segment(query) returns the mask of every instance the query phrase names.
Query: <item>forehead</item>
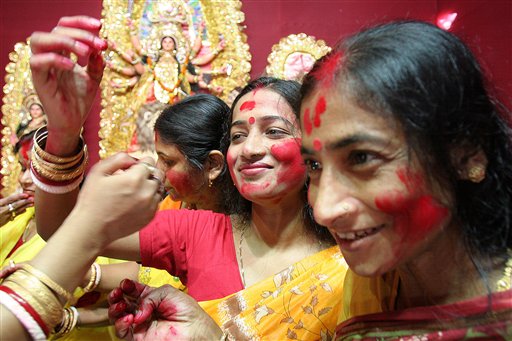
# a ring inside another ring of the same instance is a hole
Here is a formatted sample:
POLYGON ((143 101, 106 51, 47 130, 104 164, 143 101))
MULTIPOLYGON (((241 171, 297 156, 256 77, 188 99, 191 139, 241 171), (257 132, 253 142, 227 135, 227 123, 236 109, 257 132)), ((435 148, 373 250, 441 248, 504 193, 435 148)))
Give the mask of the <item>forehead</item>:
POLYGON ((256 117, 267 115, 281 116, 291 122, 295 122, 296 118, 291 107, 285 99, 274 91, 266 89, 260 89, 256 91, 251 91, 240 98, 235 107, 233 113, 233 121, 244 119, 251 117, 256 117))
POLYGON ((169 158, 180 159, 186 159, 185 156, 180 150, 176 144, 172 143, 167 143, 161 139, 160 135, 157 133, 155 133, 155 147, 156 151, 159 155, 163 154, 165 156, 169 158))
POLYGON ((314 139, 320 139, 324 145, 330 143, 355 135, 364 135, 369 134, 395 141, 405 142, 403 131, 397 121, 390 115, 370 111, 360 107, 357 103, 348 96, 340 95, 339 89, 320 89, 314 92, 302 102, 301 111, 301 125, 303 129, 303 143, 312 145, 314 139))

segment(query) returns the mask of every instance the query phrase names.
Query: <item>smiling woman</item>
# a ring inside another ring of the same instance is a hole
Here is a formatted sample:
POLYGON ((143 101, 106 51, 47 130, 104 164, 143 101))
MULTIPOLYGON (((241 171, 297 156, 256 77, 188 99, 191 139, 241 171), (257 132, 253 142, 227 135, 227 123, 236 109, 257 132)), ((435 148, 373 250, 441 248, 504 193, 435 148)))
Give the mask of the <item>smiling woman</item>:
MULTIPOLYGON (((336 248, 331 247, 332 237, 314 222, 306 199, 307 175, 301 160, 299 146, 301 134, 298 124, 299 83, 264 77, 249 84, 237 98, 228 123, 233 125, 221 146, 221 151, 228 147, 227 159, 229 171, 243 199, 236 192, 223 194, 231 199, 228 209, 236 214, 229 215, 203 210, 170 210, 158 212, 150 224, 139 232, 115 241, 103 249, 103 253, 113 257, 139 261, 144 265, 164 269, 180 278, 188 288, 188 293, 197 300, 222 299, 205 306, 228 333, 237 339, 271 338, 276 339, 290 338, 315 339, 332 336, 341 301, 341 292, 345 266, 336 248), (302 306, 311 311, 307 329, 302 327, 302 306), (244 325, 232 322, 240 320, 242 315, 249 317, 244 325), (283 314, 291 318, 287 324, 280 323, 283 314), (315 299, 311 300, 304 292, 315 292, 315 299), (242 308, 234 310, 225 308, 234 304, 242 308), (294 332, 289 329, 292 324, 296 327, 294 332)), ((47 109, 49 133, 40 142, 52 159, 69 159, 77 151, 81 126, 89 111, 82 103, 92 103, 100 79, 103 63, 100 52, 106 44, 97 37, 100 22, 92 18, 70 17, 62 19, 52 33, 35 33, 31 39, 34 85, 47 109), (64 48, 88 58, 86 67, 82 67, 59 53, 64 48), (76 76, 88 84, 86 93, 73 92, 76 76), (89 37, 86 51, 77 51, 74 47, 85 36, 89 37), (56 83, 49 73, 64 74, 65 83, 56 83), (62 101, 67 95, 77 97, 76 103, 62 101), (46 92, 49 87, 55 88, 59 96, 46 92)), ((186 172, 195 169, 184 161, 206 169, 218 169, 208 148, 195 146, 183 137, 205 133, 183 118, 168 127, 183 127, 188 132, 176 133, 176 139, 166 139, 168 135, 157 121, 158 166, 166 175, 169 191, 178 199, 202 202, 197 196, 198 188, 209 188, 212 172, 208 172, 194 181, 186 172), (185 147, 191 146, 201 151, 203 158, 190 155, 185 147), (195 190, 187 193, 183 190, 187 183, 195 190)), ((52 182, 49 192, 37 189, 36 197, 43 213, 37 216, 42 235, 49 237, 60 225, 76 201, 77 189, 62 188, 60 183, 52 182)), ((115 318, 133 313, 131 306, 114 300, 111 309, 115 318)), ((156 330, 169 333, 168 325, 164 323, 140 328, 141 335, 156 330)), ((120 336, 124 336, 131 328, 131 320, 122 318, 118 323, 120 336)), ((58 166, 50 163, 48 167, 56 171, 58 166)), ((51 180, 38 173, 45 182, 51 180)), ((161 305, 164 310, 173 306, 161 305)))
POLYGON ((318 62, 303 82, 301 118, 306 133, 303 137, 303 154, 311 179, 309 197, 317 221, 328 228, 334 236, 350 268, 344 288, 344 312, 340 321, 355 317, 338 326, 336 336, 340 340, 370 337, 389 339, 415 337, 449 340, 477 338, 494 339, 510 339, 512 315, 512 252, 511 223, 512 213, 512 148, 509 112, 494 102, 487 93, 479 66, 469 50, 458 38, 432 25, 419 22, 396 22, 368 29, 344 41, 331 53, 318 62))

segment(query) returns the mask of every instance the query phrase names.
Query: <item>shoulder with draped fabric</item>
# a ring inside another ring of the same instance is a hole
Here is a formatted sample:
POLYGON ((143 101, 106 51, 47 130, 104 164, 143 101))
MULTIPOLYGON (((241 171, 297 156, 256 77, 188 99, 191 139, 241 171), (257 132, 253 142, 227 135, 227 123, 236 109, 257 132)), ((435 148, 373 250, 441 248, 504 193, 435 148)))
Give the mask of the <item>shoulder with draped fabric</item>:
POLYGON ((312 340, 328 340, 332 338, 338 317, 341 312, 343 280, 348 267, 337 245, 307 257, 280 272, 254 285, 227 297, 212 301, 200 302, 201 307, 225 330, 236 340, 255 340, 259 339, 282 340, 289 339, 312 340))
POLYGON ((442 305, 418 307, 401 310, 393 310, 398 286, 398 277, 394 272, 386 277, 368 278, 358 276, 349 270, 345 281, 344 307, 336 331, 335 340, 371 339, 388 340, 402 339, 407 340, 458 340, 477 339, 510 340, 512 336, 512 289, 450 304, 442 305))

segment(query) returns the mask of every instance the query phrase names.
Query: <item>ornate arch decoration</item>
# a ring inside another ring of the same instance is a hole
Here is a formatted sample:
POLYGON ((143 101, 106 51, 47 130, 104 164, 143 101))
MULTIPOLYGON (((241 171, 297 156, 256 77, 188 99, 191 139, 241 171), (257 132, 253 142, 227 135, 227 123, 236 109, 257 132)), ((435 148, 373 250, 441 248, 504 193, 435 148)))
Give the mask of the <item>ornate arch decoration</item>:
POLYGON ((240 0, 232 0, 219 3, 213 0, 103 0, 102 25, 102 36, 116 42, 115 47, 105 51, 105 58, 112 67, 106 68, 101 85, 102 106, 99 136, 100 140, 100 157, 104 158, 116 152, 130 150, 131 144, 141 125, 151 129, 158 113, 166 104, 157 95, 166 90, 173 95, 167 98, 177 98, 186 94, 190 88, 185 86, 188 81, 183 66, 189 67, 193 57, 214 54, 215 58, 209 63, 201 67, 199 72, 214 70, 209 74, 208 87, 199 90, 215 94, 226 101, 231 91, 238 87, 243 87, 250 80, 251 56, 242 24, 245 19, 240 0), (160 82, 157 71, 170 69, 155 67, 159 51, 164 48, 162 41, 164 37, 172 37, 175 44, 174 55, 180 66, 180 79, 174 82, 160 82), (141 59, 148 72, 137 74, 138 79, 135 84, 129 75, 123 74, 122 70, 141 63, 141 59), (202 46, 198 51, 194 52, 198 36, 202 46), (137 50, 133 40, 134 35, 138 40, 141 48, 137 50), (157 100, 147 101, 152 90, 157 100), (223 41, 226 47, 219 51, 218 47, 223 41), (126 51, 129 58, 122 57, 126 51), (128 51, 139 51, 138 55, 128 51), (216 70, 222 70, 220 75, 216 70))
POLYGON ((284 79, 301 81, 303 77, 312 67, 315 61, 332 50, 323 40, 316 40, 315 37, 307 35, 304 33, 290 35, 281 39, 277 44, 273 45, 272 50, 267 59, 268 63, 266 69, 268 75, 284 79))
POLYGON ((1 141, 2 146, 1 153, 1 161, 2 189, 1 194, 3 198, 15 192, 19 188, 18 179, 21 169, 18 160, 18 156, 14 151, 14 146, 16 142, 16 132, 20 124, 29 120, 29 115, 28 110, 32 103, 39 103, 33 87, 29 61, 31 53, 28 39, 27 42, 21 42, 16 44, 13 51, 8 55, 10 61, 6 67, 5 85, 3 89, 3 104, 1 109, 2 113, 1 122, 3 126, 1 141))

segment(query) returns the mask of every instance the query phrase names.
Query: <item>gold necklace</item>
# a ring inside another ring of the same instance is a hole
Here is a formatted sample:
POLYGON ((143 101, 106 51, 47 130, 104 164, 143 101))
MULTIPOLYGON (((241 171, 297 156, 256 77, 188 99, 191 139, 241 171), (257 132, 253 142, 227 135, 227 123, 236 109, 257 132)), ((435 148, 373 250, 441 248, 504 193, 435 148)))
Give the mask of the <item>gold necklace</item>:
POLYGON ((496 287, 496 288, 498 292, 505 291, 511 289, 512 279, 512 249, 508 249, 507 251, 508 257, 503 273, 503 277, 497 282, 496 287))
POLYGON ((240 235, 239 246, 239 250, 240 270, 243 287, 246 288, 245 274, 244 270, 242 252, 242 246, 244 238, 245 233, 247 229, 247 226, 244 226, 242 230, 240 235))

